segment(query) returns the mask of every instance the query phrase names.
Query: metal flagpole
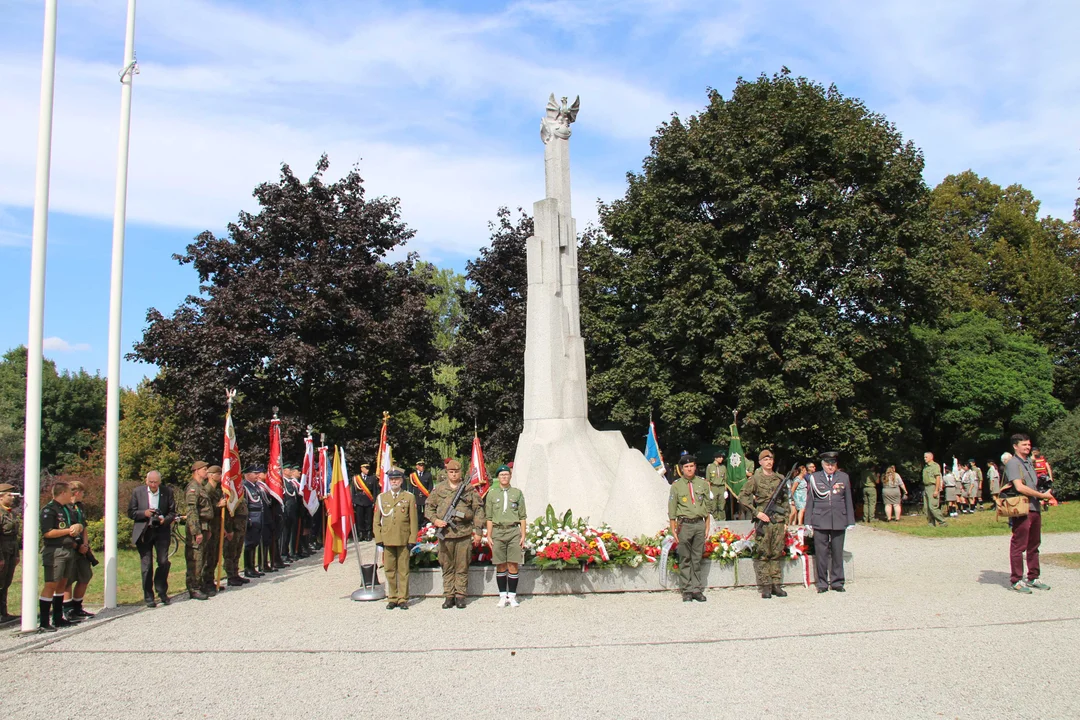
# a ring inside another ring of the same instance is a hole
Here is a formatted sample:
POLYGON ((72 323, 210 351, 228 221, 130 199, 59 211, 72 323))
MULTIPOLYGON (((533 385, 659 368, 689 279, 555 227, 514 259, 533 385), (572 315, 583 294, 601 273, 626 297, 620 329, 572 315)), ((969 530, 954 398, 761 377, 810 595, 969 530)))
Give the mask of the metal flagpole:
POLYGON ((134 35, 136 0, 128 0, 124 61, 124 66, 120 73, 122 91, 116 185, 115 191, 111 278, 106 425, 106 470, 104 504, 105 516, 104 545, 105 570, 104 579, 104 607, 113 609, 117 604, 117 538, 119 493, 118 450, 120 402, 120 374, 123 276, 131 102, 133 76, 138 73, 134 49, 134 35))
POLYGON ((23 545, 21 628, 23 632, 36 631, 38 610, 40 478, 41 408, 43 358, 43 323, 49 195, 56 43, 57 0, 45 0, 45 8, 34 204, 27 353, 27 383, 25 419, 23 545))

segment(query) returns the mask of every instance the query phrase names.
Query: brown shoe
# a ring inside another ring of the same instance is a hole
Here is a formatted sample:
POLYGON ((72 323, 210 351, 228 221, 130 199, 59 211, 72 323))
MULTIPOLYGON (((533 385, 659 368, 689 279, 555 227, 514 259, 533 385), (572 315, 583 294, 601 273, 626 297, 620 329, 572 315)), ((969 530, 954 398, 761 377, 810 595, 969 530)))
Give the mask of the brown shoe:
POLYGON ((457 596, 455 599, 456 608, 461 609, 466 609, 466 602, 464 596, 457 596))

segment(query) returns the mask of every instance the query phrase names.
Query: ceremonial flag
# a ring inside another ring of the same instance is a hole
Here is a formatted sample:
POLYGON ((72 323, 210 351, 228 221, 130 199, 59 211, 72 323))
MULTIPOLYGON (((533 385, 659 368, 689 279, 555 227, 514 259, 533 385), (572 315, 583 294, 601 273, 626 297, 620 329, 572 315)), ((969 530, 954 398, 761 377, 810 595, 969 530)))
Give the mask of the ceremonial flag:
POLYGON ((480 441, 478 435, 474 434, 474 440, 472 445, 470 475, 469 483, 477 488, 482 499, 485 495, 490 485, 490 481, 484 463, 484 458, 480 441))
POLYGON ((233 515, 243 493, 241 467, 235 432, 231 416, 232 395, 230 393, 225 425, 221 488, 226 497, 229 512, 233 515))
POLYGON ((313 477, 312 488, 320 500, 326 496, 327 492, 326 474, 327 468, 327 448, 324 444, 319 449, 315 473, 313 477))
POLYGON ((353 514, 349 484, 345 480, 345 463, 344 450, 335 447, 329 493, 326 498, 327 524, 324 545, 324 571, 337 555, 339 563, 343 563, 347 555, 347 539, 352 530, 353 514))
POLYGON ((645 457, 658 473, 662 476, 666 475, 666 470, 661 452, 659 448, 657 435, 654 423, 650 420, 649 430, 646 437, 645 457))
POLYGON ((376 476, 379 480, 380 484, 380 492, 388 492, 390 489, 388 473, 393 467, 392 453, 391 448, 387 441, 387 435, 389 414, 384 412, 377 457, 376 476))
POLYGON ((743 454, 743 450, 738 432, 737 426, 734 422, 730 427, 730 440, 727 461, 727 484, 731 493, 736 496, 741 492, 747 480, 746 473, 750 466, 743 454))
POLYGON ((301 495, 303 504, 312 517, 317 511, 319 506, 319 494, 315 491, 314 484, 315 464, 314 457, 313 440, 309 431, 305 441, 305 452, 303 462, 301 482, 301 495))
POLYGON ((284 491, 281 460, 280 422, 275 413, 270 423, 270 454, 267 469, 267 478, 266 483, 269 494, 279 503, 283 505, 283 497, 284 491))

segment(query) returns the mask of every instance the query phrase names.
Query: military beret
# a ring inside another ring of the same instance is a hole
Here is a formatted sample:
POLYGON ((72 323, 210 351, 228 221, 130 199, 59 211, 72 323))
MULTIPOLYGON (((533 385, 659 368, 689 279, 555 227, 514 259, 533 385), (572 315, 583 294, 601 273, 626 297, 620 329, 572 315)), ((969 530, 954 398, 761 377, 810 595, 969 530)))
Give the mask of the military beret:
POLYGON ((759 452, 758 459, 759 462, 766 457, 773 458, 774 456, 772 451, 768 449, 764 449, 759 452))
POLYGON ((819 457, 822 462, 826 462, 835 463, 838 461, 838 453, 834 451, 828 451, 820 453, 819 457))
POLYGON ((222 468, 218 465, 208 466, 208 474, 222 474, 222 468))
POLYGON ((204 468, 209 467, 209 464, 204 461, 200 460, 193 463, 192 468, 192 472, 198 471, 200 469, 204 468))
POLYGON ((679 467, 694 463, 696 464, 696 459, 694 455, 688 454, 683 454, 679 459, 679 467))
POLYGON ((461 470, 461 465, 457 460, 450 458, 445 463, 445 470, 461 470))
POLYGON ((387 474, 389 478, 403 478, 405 473, 399 468, 392 468, 387 474))
POLYGON ((8 493, 15 492, 15 486, 7 483, 3 483, 5 484, 0 484, 0 493, 8 493))
POLYGON ((496 474, 497 475, 502 472, 506 471, 507 472, 511 472, 511 468, 508 466, 504 464, 505 465, 502 465, 497 469, 496 474))

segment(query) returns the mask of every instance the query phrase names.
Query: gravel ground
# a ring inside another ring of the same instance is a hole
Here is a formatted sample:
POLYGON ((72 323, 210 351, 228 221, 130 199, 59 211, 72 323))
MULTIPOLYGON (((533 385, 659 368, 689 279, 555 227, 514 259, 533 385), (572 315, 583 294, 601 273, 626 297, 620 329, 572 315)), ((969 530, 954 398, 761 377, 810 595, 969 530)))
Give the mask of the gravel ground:
MULTIPOLYGON (((712 591, 707 604, 683 603, 671 593, 524 598, 519 609, 496 609, 492 598, 472 601, 466 610, 442 610, 440 599, 420 599, 409 611, 386 611, 384 603, 354 603, 348 596, 359 584, 354 558, 325 572, 315 558, 206 602, 179 601, 166 608, 130 610, 89 622, 77 630, 25 639, 6 632, 0 638, 0 672, 5 680, 0 715, 17 718, 78 717, 298 718, 321 712, 377 714, 408 718, 454 711, 472 718, 539 716, 649 718, 706 712, 736 716, 863 718, 879 712, 895 717, 1052 718, 1080 716, 1080 707, 1068 689, 1080 640, 1080 571, 1047 567, 1043 577, 1054 589, 1027 597, 1007 591, 1007 538, 921 539, 860 527, 847 536, 859 577, 844 594, 793 588, 789 598, 762 601, 752 589, 712 591), (45 691, 66 675, 69 692, 45 691)), ((1045 536, 1044 552, 1080 551, 1080 533, 1045 536)))

